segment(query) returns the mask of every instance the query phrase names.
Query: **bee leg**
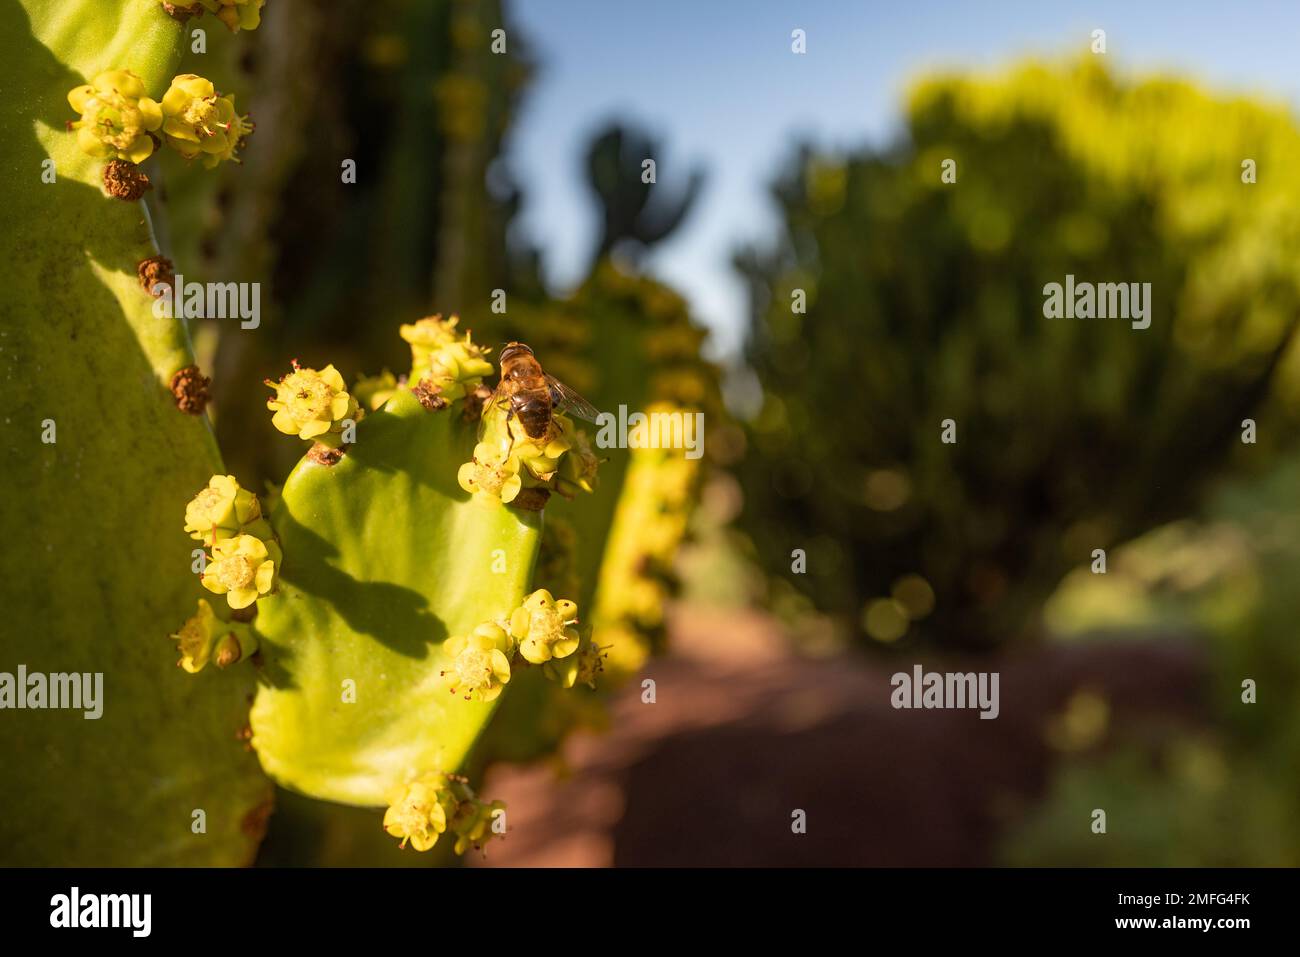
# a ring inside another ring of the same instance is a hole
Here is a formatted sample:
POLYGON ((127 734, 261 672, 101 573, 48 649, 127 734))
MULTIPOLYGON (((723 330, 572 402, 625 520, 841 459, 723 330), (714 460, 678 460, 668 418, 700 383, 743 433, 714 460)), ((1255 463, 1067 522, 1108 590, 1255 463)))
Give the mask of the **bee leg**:
POLYGON ((505 420, 508 443, 505 455, 507 461, 512 453, 514 440, 513 431, 511 427, 511 421, 515 415, 515 411, 512 404, 507 409, 505 420))

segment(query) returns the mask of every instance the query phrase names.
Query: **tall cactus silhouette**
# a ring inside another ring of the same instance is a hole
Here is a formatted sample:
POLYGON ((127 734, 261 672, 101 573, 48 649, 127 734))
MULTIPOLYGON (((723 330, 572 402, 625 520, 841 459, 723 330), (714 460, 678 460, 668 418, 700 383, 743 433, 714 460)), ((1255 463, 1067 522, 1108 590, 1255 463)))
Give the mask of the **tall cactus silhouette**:
POLYGON ((699 168, 691 171, 683 184, 667 191, 658 182, 659 145, 649 134, 630 126, 615 124, 595 135, 587 150, 586 163, 588 182, 600 205, 602 221, 598 241, 592 257, 593 267, 617 249, 636 255, 647 247, 662 240, 681 225, 698 197, 705 176, 699 168))

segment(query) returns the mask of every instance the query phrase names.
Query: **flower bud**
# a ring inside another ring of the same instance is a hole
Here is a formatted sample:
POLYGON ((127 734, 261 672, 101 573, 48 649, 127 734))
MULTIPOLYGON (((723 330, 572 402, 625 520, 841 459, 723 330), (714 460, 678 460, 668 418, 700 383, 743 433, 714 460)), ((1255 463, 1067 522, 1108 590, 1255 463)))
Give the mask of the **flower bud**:
POLYGON ((259 26, 261 9, 266 0, 195 0, 202 8, 212 13, 233 32, 237 32, 241 29, 253 30, 259 26))

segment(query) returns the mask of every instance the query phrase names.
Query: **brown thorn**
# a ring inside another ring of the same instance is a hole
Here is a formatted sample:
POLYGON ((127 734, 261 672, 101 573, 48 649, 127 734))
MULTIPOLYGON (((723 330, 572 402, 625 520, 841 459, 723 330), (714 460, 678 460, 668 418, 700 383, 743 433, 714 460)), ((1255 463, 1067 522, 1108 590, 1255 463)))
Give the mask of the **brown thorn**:
POLYGON ((184 23, 192 17, 201 17, 204 9, 197 3, 188 5, 183 3, 174 3, 164 0, 162 6, 165 13, 180 23, 184 23))
POLYGON ((412 389, 412 393, 417 399, 425 410, 431 412, 443 409, 448 406, 448 401, 441 396, 442 389, 434 383, 431 378, 424 378, 412 389))
POLYGON ((508 504, 522 510, 533 511, 542 511, 550 497, 550 490, 543 488, 530 487, 522 489, 514 499, 508 504))
POLYGON ((178 409, 184 413, 196 415, 202 414, 211 397, 210 389, 211 379, 202 375, 196 364, 179 369, 171 378, 169 386, 178 409))
POLYGON ((314 463, 327 467, 331 467, 337 464, 342 458, 347 450, 343 447, 333 448, 322 443, 316 441, 307 454, 307 458, 314 463))
POLYGON ((127 201, 139 200, 153 186, 146 174, 136 165, 122 160, 114 159, 105 165, 103 173, 103 186, 110 196, 127 201))
POLYGON ((141 286, 148 293, 156 298, 164 295, 164 291, 157 288, 164 285, 170 290, 175 281, 173 261, 162 255, 157 255, 142 260, 136 264, 137 276, 141 286))

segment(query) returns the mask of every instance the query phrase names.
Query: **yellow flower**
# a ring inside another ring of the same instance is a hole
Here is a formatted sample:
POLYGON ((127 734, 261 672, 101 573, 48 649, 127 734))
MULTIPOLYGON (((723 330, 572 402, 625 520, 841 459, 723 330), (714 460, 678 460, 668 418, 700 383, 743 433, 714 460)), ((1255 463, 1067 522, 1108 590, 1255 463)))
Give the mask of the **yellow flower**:
POLYGON ((248 626, 242 623, 221 621, 206 599, 199 599, 196 612, 171 638, 177 642, 182 656, 178 665, 191 674, 199 673, 211 660, 220 669, 250 656, 257 648, 257 642, 248 626))
POLYGON ((219 96, 210 80, 193 74, 175 76, 161 103, 163 117, 162 128, 167 144, 189 160, 202 155, 206 167, 211 168, 224 160, 232 160, 253 130, 253 125, 247 118, 236 113, 232 96, 219 96))
POLYGON ((266 0, 197 0, 206 10, 214 14, 233 32, 237 32, 241 29, 253 30, 259 26, 261 9, 266 0))
POLYGON ((577 428, 565 417, 555 416, 556 420, 560 425, 563 436, 569 447, 559 464, 552 485, 557 493, 571 499, 580 491, 593 492, 598 484, 598 469, 600 462, 593 451, 586 432, 577 428))
POLYGON ((428 850, 434 846, 442 833, 448 830, 457 835, 454 851, 460 855, 471 846, 478 847, 493 833, 498 814, 506 809, 503 801, 487 802, 479 799, 464 777, 451 774, 434 773, 426 775, 402 789, 385 814, 382 825, 390 835, 402 838, 401 845, 404 849, 408 841, 418 851, 428 850))
POLYGON ((104 159, 118 159, 133 163, 144 162, 154 151, 154 141, 149 134, 163 126, 163 113, 159 104, 148 97, 142 80, 129 70, 112 70, 98 74, 90 84, 77 87, 68 93, 68 103, 82 118, 68 126, 78 131, 78 147, 89 156, 104 159))
POLYGON ((196 613, 184 623, 180 630, 172 635, 172 639, 177 641, 182 656, 178 664, 186 671, 193 674, 202 670, 210 660, 213 646, 222 632, 223 623, 217 619, 207 599, 199 599, 196 613))
POLYGON ((492 701, 498 697, 512 676, 508 655, 512 645, 510 637, 504 629, 492 623, 485 623, 476 627, 469 636, 452 636, 444 642, 442 651, 451 661, 442 674, 448 680, 451 692, 463 695, 467 700, 492 701))
POLYGON ((462 488, 474 494, 498 499, 506 504, 516 498, 522 487, 522 480, 519 471, 519 459, 515 454, 505 455, 502 449, 490 443, 485 442, 476 445, 471 462, 463 464, 458 471, 458 481, 462 488))
POLYGON ((543 672, 547 678, 556 681, 564 688, 571 688, 580 683, 594 690, 598 676, 604 671, 604 662, 610 646, 598 646, 591 640, 590 625, 580 629, 581 639, 576 653, 563 658, 553 658, 543 664, 543 672))
POLYGON ((520 654, 528 661, 535 664, 543 664, 554 658, 564 658, 576 651, 580 643, 580 635, 574 626, 577 622, 577 605, 572 600, 555 600, 549 591, 541 589, 529 596, 521 607, 515 609, 510 618, 509 633, 518 643, 520 654))
POLYGON ((243 534, 218 541, 213 545, 213 558, 208 564, 201 580, 202 585, 215 594, 225 594, 230 608, 239 609, 249 606, 259 598, 274 591, 281 554, 278 544, 273 541, 263 541, 253 536, 243 534))
POLYGON ((241 488, 233 475, 214 475, 209 482, 186 507, 184 530, 194 538, 210 545, 221 539, 240 534, 249 534, 267 540, 272 534, 269 524, 263 519, 259 500, 252 492, 241 488))
POLYGON ((454 316, 447 320, 435 315, 400 327, 399 332, 403 339, 410 344, 412 352, 412 369, 409 379, 412 386, 429 377, 442 391, 441 396, 449 401, 461 398, 481 384, 483 377, 492 374, 493 368, 486 358, 487 350, 474 344, 468 332, 462 338, 455 332, 459 319, 454 316))
POLYGON ((414 782, 388 808, 383 819, 383 826, 389 835, 402 838, 400 847, 405 848, 408 840, 416 851, 424 851, 432 848, 446 828, 446 813, 440 801, 439 782, 436 778, 414 782))
POLYGON ((331 364, 320 371, 299 367, 295 361, 293 371, 277 382, 269 380, 265 383, 277 391, 275 398, 268 400, 268 409, 274 411, 273 425, 283 433, 319 442, 333 448, 340 447, 346 421, 358 421, 362 414, 355 398, 348 393, 343 378, 331 364))

